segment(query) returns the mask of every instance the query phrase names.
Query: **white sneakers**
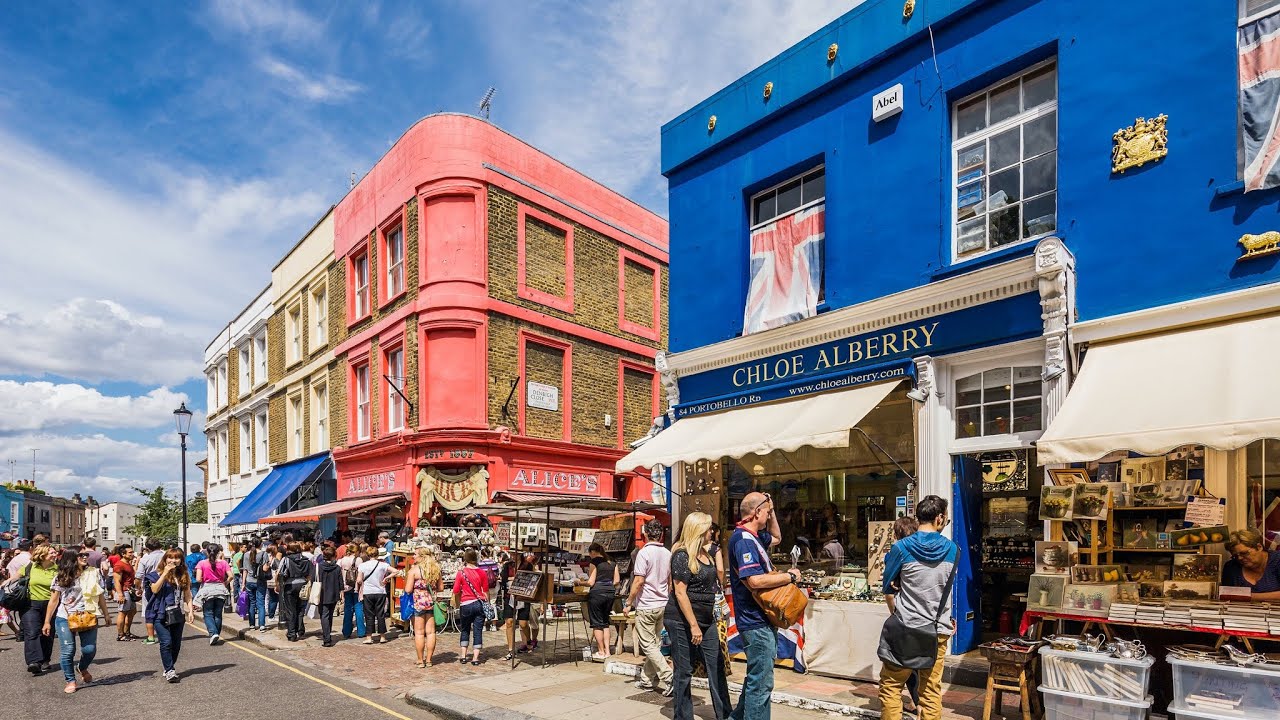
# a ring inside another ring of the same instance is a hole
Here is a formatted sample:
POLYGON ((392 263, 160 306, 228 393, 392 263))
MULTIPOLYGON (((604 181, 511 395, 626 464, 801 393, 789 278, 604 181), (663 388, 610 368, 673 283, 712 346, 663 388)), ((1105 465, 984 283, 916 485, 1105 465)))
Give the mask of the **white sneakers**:
POLYGON ((209 641, 209 645, 212 646, 216 645, 221 642, 220 635, 215 634, 210 637, 209 641))

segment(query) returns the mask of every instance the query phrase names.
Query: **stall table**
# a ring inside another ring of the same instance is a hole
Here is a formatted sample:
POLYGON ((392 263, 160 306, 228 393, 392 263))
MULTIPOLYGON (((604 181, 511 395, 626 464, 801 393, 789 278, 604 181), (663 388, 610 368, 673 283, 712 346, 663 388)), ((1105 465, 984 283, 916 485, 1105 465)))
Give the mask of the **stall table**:
POLYGON ((810 599, 804 615, 804 658, 807 672, 843 678, 875 681, 879 679, 882 664, 877 655, 881 629, 890 614, 887 605, 883 603, 825 600, 810 599))
POLYGON ((1112 626, 1181 631, 1214 635, 1218 637, 1214 648, 1219 648, 1229 640, 1238 639, 1249 652, 1254 652, 1252 641, 1256 639, 1280 641, 1280 637, 1269 634, 1217 628, 1167 624, 1152 624, 1116 621, 1111 621, 1104 617, 1045 611, 1027 611, 1023 616, 1020 632, 1024 637, 1034 622, 1036 628, 1034 637, 1038 639, 1041 635, 1041 621, 1049 620, 1058 621, 1071 621, 1084 623, 1083 633, 1095 626, 1110 640, 1113 636, 1112 626))

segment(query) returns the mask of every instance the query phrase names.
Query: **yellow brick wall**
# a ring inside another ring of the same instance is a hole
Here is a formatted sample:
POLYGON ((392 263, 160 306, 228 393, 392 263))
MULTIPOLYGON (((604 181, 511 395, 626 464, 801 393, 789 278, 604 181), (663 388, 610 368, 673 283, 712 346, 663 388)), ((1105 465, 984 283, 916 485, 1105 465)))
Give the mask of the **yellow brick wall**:
POLYGON ((333 361, 329 367, 329 390, 331 447, 340 447, 347 444, 347 429, 348 422, 347 401, 348 366, 345 359, 333 361))
POLYGON ((653 286, 655 279, 653 270, 628 259, 624 262, 625 288, 625 320, 650 328, 653 324, 653 286))
POLYGON ((648 432, 654 416, 652 404, 652 375, 630 368, 624 368, 623 417, 618 419, 623 431, 623 444, 625 445, 643 436, 648 432))
POLYGON ((288 439, 286 415, 287 410, 286 397, 284 391, 279 391, 272 395, 269 402, 268 413, 269 447, 270 463, 274 465, 287 462, 288 458, 288 439))
POLYGON ((526 263, 526 286, 559 297, 565 296, 566 278, 566 256, 567 234, 562 228, 553 226, 533 216, 526 216, 524 223, 526 263))
POLYGON ((563 421, 567 395, 563 382, 564 354, 561 350, 538 344, 529 343, 526 347, 524 384, 536 382, 556 387, 560 389, 559 406, 556 412, 528 406, 525 411, 525 434, 529 436, 548 439, 562 439, 564 434, 563 429, 563 421))
POLYGON ((228 378, 227 382, 228 390, 228 405, 234 405, 240 396, 239 379, 239 354, 237 348, 232 347, 228 355, 228 378))
POLYGON ((419 369, 418 354, 418 338, 416 316, 412 315, 406 319, 406 332, 404 345, 405 351, 405 372, 404 393, 409 399, 412 405, 408 414, 407 427, 411 430, 417 428, 419 423, 419 391, 418 373, 419 369))
POLYGON ((278 308, 268 320, 267 327, 268 381, 272 383, 278 383, 286 373, 286 363, 285 344, 286 340, 285 323, 285 312, 284 308, 278 308))
POLYGON ((239 419, 233 417, 228 424, 228 464, 229 466, 227 474, 232 475, 241 472, 240 457, 239 419))

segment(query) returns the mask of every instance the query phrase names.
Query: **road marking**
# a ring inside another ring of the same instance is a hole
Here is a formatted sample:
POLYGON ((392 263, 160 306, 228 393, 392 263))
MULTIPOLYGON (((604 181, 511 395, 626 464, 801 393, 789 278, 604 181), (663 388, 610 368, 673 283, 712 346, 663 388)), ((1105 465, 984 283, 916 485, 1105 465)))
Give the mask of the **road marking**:
MULTIPOLYGON (((294 667, 242 646, 236 641, 225 645, 247 653, 292 672, 308 680, 324 686, 337 692, 381 711, 390 716, 403 720, 414 720, 414 719, 390 709, 377 703, 348 691, 333 684, 307 674, 294 667)), ((204 631, 203 627, 191 623, 191 626, 204 631)))

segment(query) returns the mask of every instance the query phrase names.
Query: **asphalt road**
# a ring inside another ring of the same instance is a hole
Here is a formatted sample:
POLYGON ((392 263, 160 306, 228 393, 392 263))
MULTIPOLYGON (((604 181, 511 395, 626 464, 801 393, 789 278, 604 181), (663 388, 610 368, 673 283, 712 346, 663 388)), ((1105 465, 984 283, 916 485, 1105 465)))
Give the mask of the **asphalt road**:
MULTIPOLYGON (((187 626, 177 668, 182 682, 174 684, 165 683, 157 645, 145 646, 141 641, 116 642, 114 628, 99 627, 98 654, 90 670, 96 682, 68 696, 62 691, 66 684, 58 665, 58 643, 54 643, 52 671, 34 678, 26 671, 21 644, 8 634, 0 637, 0 693, 4 720, 34 720, 52 717, 85 718, 112 716, 160 720, 272 718, 325 718, 361 720, 419 719, 434 720, 434 716, 396 699, 289 664, 259 646, 233 641, 211 648, 202 627, 187 626)), ((133 627, 136 633, 145 633, 140 622, 133 627)))

